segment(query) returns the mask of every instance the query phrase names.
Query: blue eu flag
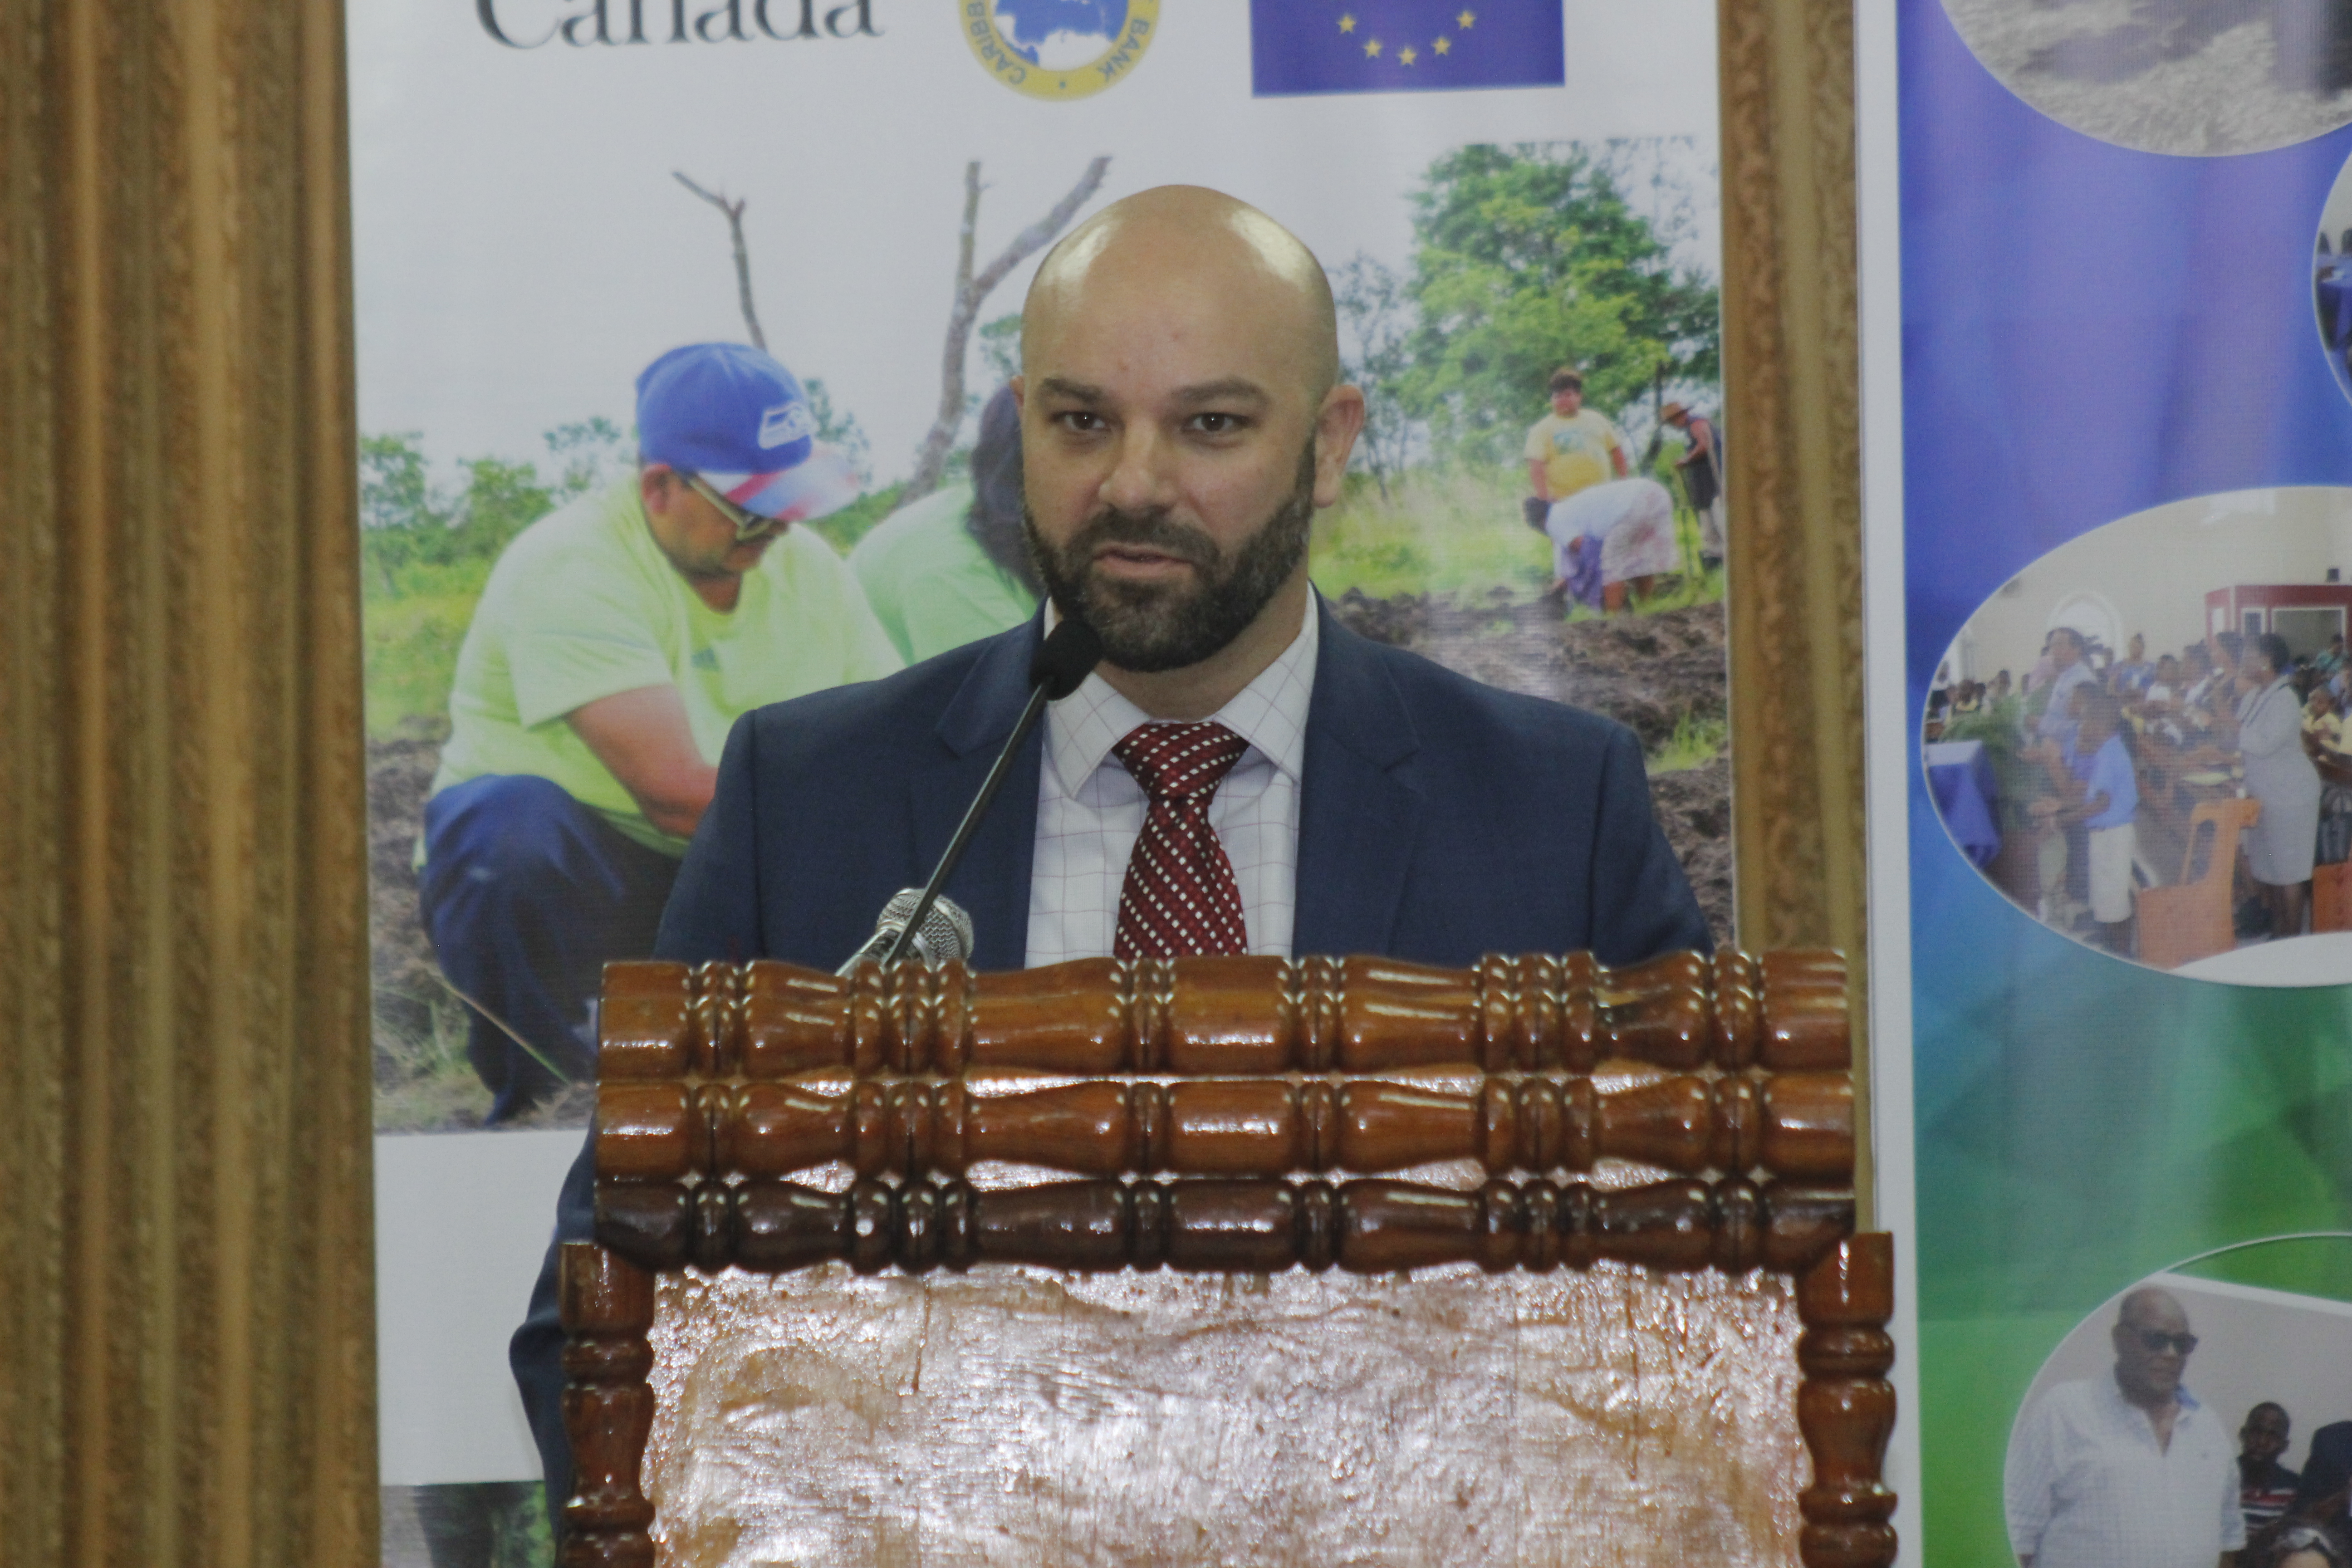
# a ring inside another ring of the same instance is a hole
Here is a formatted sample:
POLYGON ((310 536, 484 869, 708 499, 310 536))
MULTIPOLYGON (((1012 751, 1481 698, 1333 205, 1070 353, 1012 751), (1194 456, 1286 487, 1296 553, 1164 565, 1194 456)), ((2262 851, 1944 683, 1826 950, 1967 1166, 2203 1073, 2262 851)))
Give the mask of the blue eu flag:
POLYGON ((1257 96, 1562 85, 1565 79, 1562 0, 1252 0, 1254 91, 1257 96))

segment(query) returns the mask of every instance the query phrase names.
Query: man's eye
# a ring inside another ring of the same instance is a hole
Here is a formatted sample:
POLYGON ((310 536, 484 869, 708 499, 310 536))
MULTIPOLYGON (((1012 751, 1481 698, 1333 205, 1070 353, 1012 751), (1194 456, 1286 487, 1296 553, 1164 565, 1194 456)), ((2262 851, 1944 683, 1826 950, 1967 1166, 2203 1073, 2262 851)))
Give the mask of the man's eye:
POLYGON ((1104 422, 1098 415, 1082 410, 1065 411, 1055 416, 1056 421, 1066 428, 1075 432, 1090 433, 1106 427, 1104 422))
POLYGON ((1192 421, 1193 426, 1205 434, 1221 435, 1235 433, 1244 427, 1244 422, 1241 416, 1233 414, 1213 412, 1196 415, 1192 421))

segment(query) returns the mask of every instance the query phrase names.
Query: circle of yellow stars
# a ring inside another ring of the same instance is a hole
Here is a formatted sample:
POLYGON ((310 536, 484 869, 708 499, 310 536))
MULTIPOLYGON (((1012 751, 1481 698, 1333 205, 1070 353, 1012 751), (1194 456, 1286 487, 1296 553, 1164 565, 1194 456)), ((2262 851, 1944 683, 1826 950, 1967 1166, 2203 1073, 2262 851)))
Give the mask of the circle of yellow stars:
MULTIPOLYGON (((1395 49, 1392 57, 1402 65, 1411 67, 1421 58, 1420 51, 1411 43, 1395 49)), ((1388 47, 1377 37, 1367 37, 1360 45, 1366 58, 1379 58, 1388 47)), ((1441 57, 1451 54, 1454 39, 1449 35, 1439 35, 1430 45, 1430 51, 1441 57)), ((1465 8, 1454 18, 1458 31, 1467 31, 1474 27, 1477 19, 1475 11, 1465 8)), ((1339 29, 1342 34, 1354 35, 1358 29, 1358 19, 1351 14, 1342 14, 1339 19, 1339 29)))

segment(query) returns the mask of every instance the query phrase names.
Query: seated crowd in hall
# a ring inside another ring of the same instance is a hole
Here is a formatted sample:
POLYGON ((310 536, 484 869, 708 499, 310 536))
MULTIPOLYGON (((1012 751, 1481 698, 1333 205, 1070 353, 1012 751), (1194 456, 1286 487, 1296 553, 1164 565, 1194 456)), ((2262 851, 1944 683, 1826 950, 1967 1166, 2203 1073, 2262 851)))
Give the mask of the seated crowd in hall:
POLYGON ((2352 834, 2352 754, 2344 715, 2352 709, 2352 668, 2341 635, 2315 656, 2297 658, 2280 636, 2223 633, 2150 659, 2142 636, 2134 633, 2122 654, 2069 626, 2053 627, 2021 679, 2004 667, 1988 682, 1938 672, 1928 700, 1927 740, 1982 740, 1998 776, 2000 851, 1984 868, 1997 886, 2045 923, 2119 952, 2159 963, 2142 928, 2147 891, 2193 880, 2226 901, 2235 944, 2300 935, 2311 928, 2314 867, 2344 861, 2352 834), (2255 803, 2232 813, 2199 806, 2226 800, 2255 803), (2213 865, 2216 847, 2233 862, 2213 865))

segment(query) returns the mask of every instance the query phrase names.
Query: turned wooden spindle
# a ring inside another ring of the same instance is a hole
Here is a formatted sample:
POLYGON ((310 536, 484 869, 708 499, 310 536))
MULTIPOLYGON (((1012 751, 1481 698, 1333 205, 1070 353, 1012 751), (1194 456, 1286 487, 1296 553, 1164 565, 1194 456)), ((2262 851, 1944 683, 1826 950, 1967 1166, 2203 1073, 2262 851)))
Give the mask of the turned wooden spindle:
POLYGON ((1783 950, 1766 953, 1758 961, 1759 1013, 1758 1061, 1779 1070, 1816 1069, 1851 1070, 1853 1064, 1849 1003, 1843 955, 1832 950, 1783 950))
POLYGON ((1802 1270, 1853 1227, 1853 1194, 1847 1189, 1688 1179, 1609 1191, 1580 1183, 1491 1181, 1468 1192, 1380 1179, 1332 1183, 1256 1180, 1080 1181, 981 1191, 963 1182, 887 1184, 866 1178, 836 1194, 775 1178, 753 1178, 736 1184, 601 1182, 597 1193, 597 1240, 645 1267, 789 1270, 839 1258, 863 1272, 1012 1261, 1087 1272, 1134 1267, 1264 1273, 1294 1266, 1373 1273, 1468 1261, 1490 1269, 1584 1268, 1603 1258, 1668 1270, 1802 1270))
POLYGON ((1889 1522, 1897 1500, 1883 1484, 1883 1461, 1895 1415, 1895 1392, 1884 1376, 1894 1360, 1894 1344, 1885 1329, 1893 1310, 1893 1239, 1883 1232, 1847 1237, 1826 1251, 1799 1280, 1797 1304, 1806 1328, 1796 1352, 1804 1378, 1798 1394, 1799 1426, 1813 1461, 1814 1480, 1801 1495, 1801 1554, 1808 1568, 1884 1568, 1895 1560, 1898 1538, 1889 1522))
POLYGON ((1586 954, 1489 956, 1469 969, 1444 969, 1380 958, 1087 960, 1034 970, 974 974, 960 965, 864 966, 846 978, 767 960, 743 966, 610 965, 602 1029, 607 1082, 738 1075, 771 1080, 815 1068, 956 1074, 969 1068, 1026 1068, 1081 1074, 1126 1072, 1223 1077, 1470 1065, 1492 1071, 1585 1071, 1604 1058, 1630 1058, 1684 1072, 1710 1063, 1727 1069, 1818 1070, 1851 1065, 1843 957, 1831 952, 1773 952, 1759 959, 1727 951, 1710 958, 1678 952, 1613 971, 1586 954))
POLYGON ((568 1339, 562 1358, 567 1382, 561 1400, 573 1458, 573 1490, 562 1508, 562 1568, 650 1568, 656 1557, 649 1534, 655 1509, 640 1489, 641 1465, 654 1415, 655 1398, 646 1380, 654 1360, 646 1337, 655 1319, 655 1297, 652 1275, 611 1249, 589 1243, 566 1243, 560 1257, 559 1311, 568 1339))
POLYGON ((1193 1079, 1172 1082, 1105 1080, 1004 1094, 973 1094, 964 1082, 859 1081, 833 1093, 797 1083, 610 1083, 600 1097, 596 1160, 600 1174, 642 1181, 715 1173, 780 1177, 840 1160, 863 1175, 960 1173, 983 1160, 1029 1163, 1084 1174, 1281 1175, 1294 1171, 1383 1173, 1435 1161, 1476 1159, 1492 1173, 1591 1170, 1601 1159, 1628 1160, 1681 1173, 1759 1171, 1785 1177, 1851 1178, 1855 1120, 1850 1078, 1842 1073, 1785 1073, 1759 1078, 1667 1075, 1601 1091, 1589 1077, 1488 1078, 1475 1092, 1379 1080, 1193 1079))

